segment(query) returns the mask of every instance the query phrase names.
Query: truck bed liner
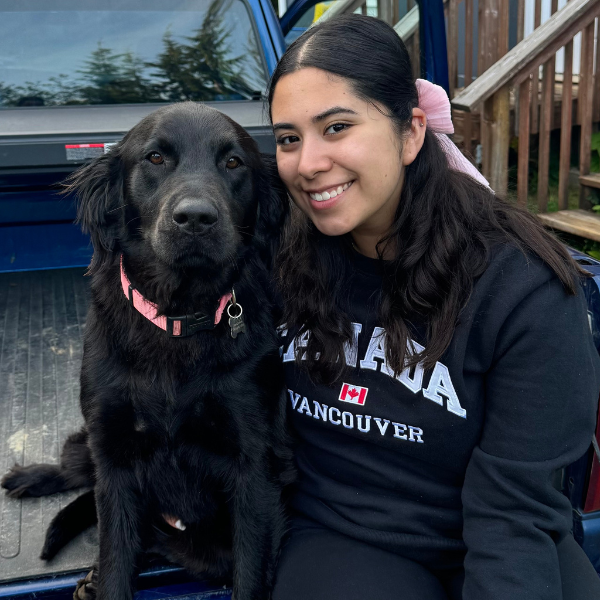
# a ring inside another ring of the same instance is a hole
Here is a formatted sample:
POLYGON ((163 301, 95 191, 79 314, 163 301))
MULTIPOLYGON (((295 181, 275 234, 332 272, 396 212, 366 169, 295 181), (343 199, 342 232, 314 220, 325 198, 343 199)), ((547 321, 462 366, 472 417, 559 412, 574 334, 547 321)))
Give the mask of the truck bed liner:
MULTIPOLYGON (((57 463, 62 445, 66 437, 83 423, 79 407, 79 375, 82 352, 82 340, 89 295, 89 287, 82 268, 46 271, 35 271, 0 274, 0 476, 16 463, 25 464, 40 462, 57 463)), ((46 528, 57 511, 76 497, 77 491, 43 498, 11 499, 0 493, 0 583, 11 580, 86 569, 94 562, 97 551, 96 534, 93 528, 69 544, 53 561, 46 563, 38 558, 42 547, 46 528)))

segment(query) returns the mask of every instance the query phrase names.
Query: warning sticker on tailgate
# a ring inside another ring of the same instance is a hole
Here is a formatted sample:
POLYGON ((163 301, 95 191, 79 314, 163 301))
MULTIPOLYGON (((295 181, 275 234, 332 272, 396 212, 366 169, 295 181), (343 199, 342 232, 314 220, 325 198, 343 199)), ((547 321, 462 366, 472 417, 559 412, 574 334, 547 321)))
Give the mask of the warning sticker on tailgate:
POLYGON ((66 159, 70 161, 81 161, 96 158, 108 152, 111 147, 115 145, 115 142, 111 143, 103 143, 81 144, 71 144, 65 145, 66 155, 66 159))

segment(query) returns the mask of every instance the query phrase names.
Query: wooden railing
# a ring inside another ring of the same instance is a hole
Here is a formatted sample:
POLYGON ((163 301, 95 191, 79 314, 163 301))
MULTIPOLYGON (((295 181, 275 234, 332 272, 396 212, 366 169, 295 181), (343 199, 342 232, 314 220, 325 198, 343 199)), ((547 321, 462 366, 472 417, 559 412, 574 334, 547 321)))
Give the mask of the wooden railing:
MULTIPOLYGON (((540 26, 542 13, 542 0, 517 0, 516 5, 507 0, 478 0, 475 6, 475 0, 444 0, 447 23, 447 39, 450 97, 453 98, 460 89, 469 85, 507 53, 511 45, 521 42, 525 36, 525 11, 530 2, 534 3, 534 19, 531 25, 535 29, 540 26), (516 25, 516 36, 509 36, 511 22, 516 25), (462 72, 459 78, 459 56, 462 60, 462 72), (462 12, 459 20, 459 8, 462 12)), ((456 140, 461 147, 470 154, 473 149, 473 143, 481 143, 480 118, 479 111, 472 113, 459 113, 453 115, 459 130, 456 140)), ((532 112, 531 133, 538 133, 538 122, 537 97, 532 99, 532 112)), ((551 0, 551 15, 557 10, 558 0, 551 0)), ((539 83, 535 72, 533 78, 533 88, 539 83)))
POLYGON ((498 43, 501 58, 488 67, 480 76, 452 98, 452 107, 469 113, 479 108, 481 115, 481 143, 483 150, 483 172, 497 193, 506 196, 508 185, 508 162, 511 131, 511 95, 517 114, 518 156, 517 195, 519 203, 527 204, 530 151, 530 135, 539 115, 538 182, 537 196, 539 212, 547 211, 551 124, 553 118, 556 80, 555 73, 555 55, 560 48, 565 47, 565 66, 562 85, 561 136, 559 178, 559 208, 567 209, 572 126, 575 122, 581 124, 580 147, 580 172, 582 187, 580 206, 585 206, 585 187, 589 185, 592 124, 594 113, 600 119, 600 77, 596 77, 595 87, 593 69, 595 20, 600 14, 600 2, 596 0, 571 0, 507 53, 507 34, 507 12, 508 0, 488 0, 488 4, 494 1, 499 9, 498 37, 492 36, 486 48, 498 43), (581 30, 583 34, 580 72, 578 84, 578 112, 573 116, 572 95, 573 39, 581 30), (540 66, 542 70, 541 80, 538 79, 540 66), (539 91, 541 85, 541 101, 539 91))

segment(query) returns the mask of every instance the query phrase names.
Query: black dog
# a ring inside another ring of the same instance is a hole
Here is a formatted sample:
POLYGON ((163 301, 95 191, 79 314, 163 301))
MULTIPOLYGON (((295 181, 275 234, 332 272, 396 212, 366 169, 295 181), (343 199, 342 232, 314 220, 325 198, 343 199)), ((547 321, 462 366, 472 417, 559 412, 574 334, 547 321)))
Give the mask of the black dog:
MULTIPOLYGON (((81 378, 81 405, 86 427, 67 441, 60 466, 41 465, 15 468, 1 483, 16 496, 41 495, 92 484, 99 525, 100 556, 97 573, 81 582, 75 597, 120 600, 133 598, 136 563, 142 550, 159 551, 196 574, 223 576, 232 572, 235 600, 263 600, 268 598, 276 555, 284 528, 282 489, 291 476, 291 458, 284 427, 283 382, 269 286, 268 262, 284 216, 285 198, 269 178, 275 166, 267 166, 247 132, 218 111, 190 102, 159 109, 139 123, 107 154, 75 173, 68 188, 80 198, 79 220, 93 238, 92 301, 87 320, 81 378)), ((50 558, 65 541, 94 520, 91 492, 60 513, 49 530, 43 557, 50 558), (89 521, 72 522, 71 514, 88 515, 89 521)))

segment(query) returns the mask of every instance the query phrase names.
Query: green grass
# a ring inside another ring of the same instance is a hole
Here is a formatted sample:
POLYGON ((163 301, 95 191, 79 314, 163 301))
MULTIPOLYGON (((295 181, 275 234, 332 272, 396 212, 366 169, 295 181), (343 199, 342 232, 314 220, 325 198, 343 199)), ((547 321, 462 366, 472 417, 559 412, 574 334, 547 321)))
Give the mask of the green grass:
POLYGON ((600 261, 600 243, 593 240, 562 232, 556 232, 557 236, 564 243, 569 246, 587 254, 600 261))

